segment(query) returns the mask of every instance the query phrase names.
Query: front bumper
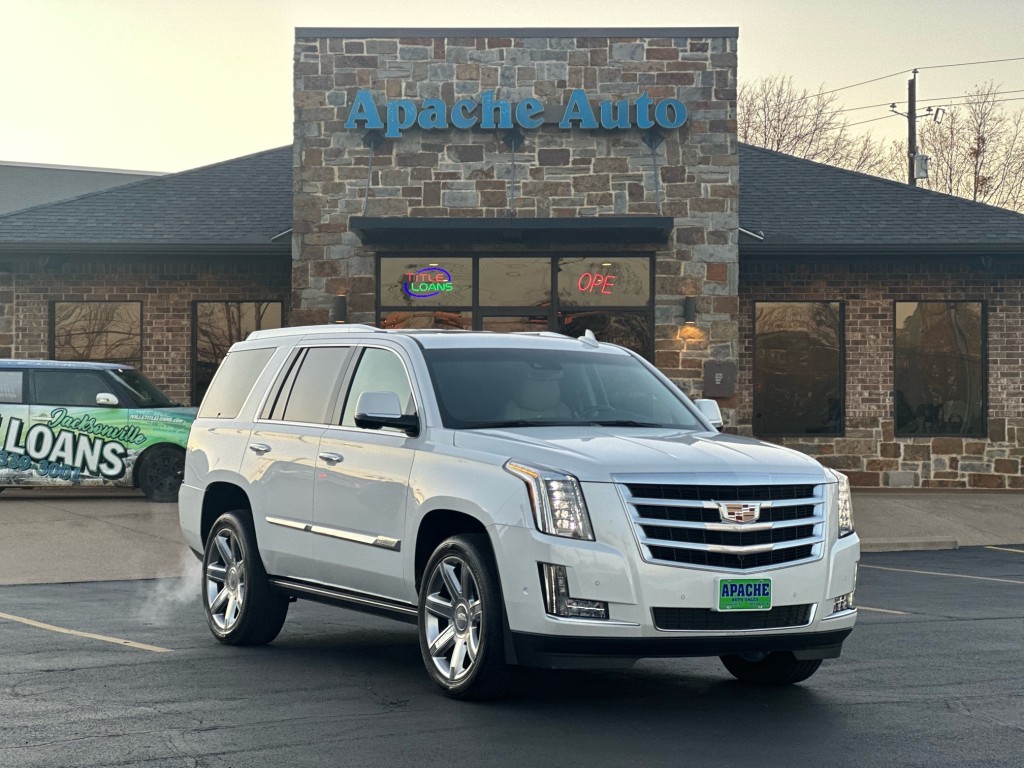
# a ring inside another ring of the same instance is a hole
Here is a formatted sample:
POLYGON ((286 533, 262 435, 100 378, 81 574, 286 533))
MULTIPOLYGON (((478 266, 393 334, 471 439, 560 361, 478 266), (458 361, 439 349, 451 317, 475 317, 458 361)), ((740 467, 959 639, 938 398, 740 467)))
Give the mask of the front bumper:
POLYGON ((588 487, 588 504, 598 541, 577 541, 543 534, 529 527, 499 526, 492 528, 508 623, 509 660, 520 664, 555 667, 625 665, 644 657, 707 656, 792 650, 801 659, 836 657, 856 621, 856 609, 833 612, 835 598, 854 592, 860 542, 855 534, 836 540, 834 531, 826 536, 821 555, 810 561, 742 571, 645 561, 617 496, 610 486, 602 499, 602 488, 588 487), (780 626, 744 628, 744 623, 720 622, 722 614, 715 611, 720 578, 771 578, 773 608, 790 609, 801 618, 780 626), (608 620, 561 618, 546 613, 539 570, 542 563, 564 566, 571 597, 608 603, 608 620), (678 629, 663 620, 656 624, 655 608, 661 616, 676 614, 706 615, 707 625, 729 629, 678 629))

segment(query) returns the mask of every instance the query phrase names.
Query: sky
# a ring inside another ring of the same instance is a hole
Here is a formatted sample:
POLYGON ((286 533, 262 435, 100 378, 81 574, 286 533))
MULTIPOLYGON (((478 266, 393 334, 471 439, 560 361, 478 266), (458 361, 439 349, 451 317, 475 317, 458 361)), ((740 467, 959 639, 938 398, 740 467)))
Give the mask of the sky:
MULTIPOLYGON (((292 53, 295 27, 426 27, 446 30, 461 27, 737 27, 740 81, 788 73, 800 89, 839 89, 837 102, 846 108, 881 105, 849 112, 851 122, 881 119, 854 128, 884 139, 906 137, 907 119, 890 115, 887 103, 906 100, 908 71, 918 67, 918 104, 937 103, 992 80, 1009 97, 1024 97, 1024 0, 629 0, 623 3, 604 0, 430 0, 358 3, 339 0, 0 0, 0 161, 173 172, 218 162, 292 142, 292 53)), ((1024 108, 1024 99, 1003 104, 1010 112, 1024 108)))

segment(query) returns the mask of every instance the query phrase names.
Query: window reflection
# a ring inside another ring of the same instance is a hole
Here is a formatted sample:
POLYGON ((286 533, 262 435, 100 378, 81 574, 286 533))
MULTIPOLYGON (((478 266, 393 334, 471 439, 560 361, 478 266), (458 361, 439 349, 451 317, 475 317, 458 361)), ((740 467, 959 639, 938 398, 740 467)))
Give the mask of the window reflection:
POLYGON ((542 306, 550 303, 551 265, 549 258, 511 258, 489 257, 480 259, 479 276, 480 283, 479 304, 483 306, 542 306))
POLYGON ((124 362, 141 368, 142 360, 141 337, 141 302, 92 302, 54 302, 53 307, 53 324, 51 329, 53 357, 58 360, 109 362, 124 362))
POLYGON ((894 413, 896 433, 903 435, 966 435, 981 436, 985 434, 984 391, 982 351, 983 343, 983 311, 981 302, 897 302, 894 362, 894 413))
POLYGON ((584 311, 572 313, 559 313, 557 331, 572 337, 581 337, 589 329, 599 341, 620 345, 648 358, 651 356, 652 342, 651 327, 649 317, 644 313, 584 311))
POLYGON ((841 309, 839 302, 758 302, 755 307, 754 394, 754 433, 760 435, 842 434, 843 426, 842 345, 841 309))
POLYGON ((471 329, 470 313, 466 312, 433 311, 415 312, 393 311, 381 314, 380 328, 397 329, 423 329, 427 328, 440 329, 446 328, 465 329, 471 329))
POLYGON ((193 368, 195 375, 194 403, 200 402, 207 389, 212 378, 231 345, 246 338, 248 334, 256 330, 282 327, 282 302, 199 302, 194 304, 195 345, 193 351, 193 368))

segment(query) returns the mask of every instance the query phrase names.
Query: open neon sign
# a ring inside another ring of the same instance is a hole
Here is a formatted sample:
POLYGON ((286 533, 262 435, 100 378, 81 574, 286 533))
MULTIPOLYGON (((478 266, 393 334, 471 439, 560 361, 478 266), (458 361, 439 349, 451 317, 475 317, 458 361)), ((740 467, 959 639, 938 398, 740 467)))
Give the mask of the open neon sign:
POLYGON ((579 291, 585 293, 593 293, 597 292, 606 295, 611 295, 617 278, 614 274, 584 272, 578 279, 577 286, 579 291))
POLYGON ((404 273, 403 291, 412 298, 420 299, 436 296, 445 292, 451 292, 454 288, 451 275, 447 270, 435 266, 420 269, 413 272, 404 273))

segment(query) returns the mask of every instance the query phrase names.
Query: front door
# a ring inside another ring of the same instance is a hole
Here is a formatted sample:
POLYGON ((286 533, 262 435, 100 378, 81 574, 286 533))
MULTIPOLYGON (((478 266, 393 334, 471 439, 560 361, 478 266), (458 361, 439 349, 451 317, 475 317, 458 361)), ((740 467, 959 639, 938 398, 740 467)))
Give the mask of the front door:
POLYGON ((403 550, 414 543, 405 539, 405 520, 409 497, 408 484, 418 439, 392 429, 368 430, 355 427, 355 411, 360 393, 371 391, 396 392, 408 415, 417 411, 408 373, 397 351, 380 347, 368 347, 362 352, 340 414, 340 425, 328 428, 321 437, 317 461, 314 522, 314 555, 329 583, 345 588, 399 600, 409 600, 404 588, 403 550))

